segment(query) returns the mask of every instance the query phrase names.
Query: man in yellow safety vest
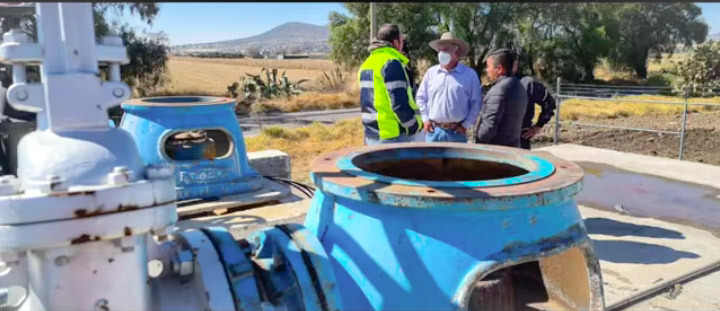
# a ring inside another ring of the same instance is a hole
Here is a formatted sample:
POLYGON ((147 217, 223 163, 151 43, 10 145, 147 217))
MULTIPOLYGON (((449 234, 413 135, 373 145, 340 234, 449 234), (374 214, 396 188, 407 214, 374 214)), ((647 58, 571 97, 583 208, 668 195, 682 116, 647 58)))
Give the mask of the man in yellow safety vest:
POLYGON ((423 127, 422 119, 418 107, 413 99, 411 82, 404 67, 409 63, 407 57, 402 54, 403 43, 404 37, 395 24, 385 24, 379 30, 376 40, 371 43, 369 50, 371 54, 362 65, 358 73, 361 93, 361 104, 362 120, 364 127, 365 145, 371 145, 401 142, 409 142, 415 139, 413 135, 417 134, 423 127))

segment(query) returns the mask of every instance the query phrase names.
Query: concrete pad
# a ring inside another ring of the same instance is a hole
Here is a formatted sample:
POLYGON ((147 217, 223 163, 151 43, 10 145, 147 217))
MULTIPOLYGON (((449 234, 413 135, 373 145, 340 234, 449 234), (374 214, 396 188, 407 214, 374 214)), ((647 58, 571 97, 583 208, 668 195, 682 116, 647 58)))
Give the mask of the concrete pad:
POLYGON ((291 163, 290 156, 286 153, 279 150, 262 150, 264 151, 252 152, 247 153, 249 164, 259 173, 264 176, 280 177, 290 179, 291 177, 291 163))
MULTIPOLYGON (((594 248, 600 262, 604 284, 605 298, 608 305, 627 297, 636 292, 647 288, 661 281, 670 280, 707 264, 720 260, 720 240, 707 231, 690 227, 649 218, 639 218, 581 206, 580 210, 593 243, 594 248)), ((696 297, 692 300, 706 299, 705 309, 712 308, 714 303, 720 303, 720 297, 709 296, 707 297, 696 297)), ((647 310, 647 306, 638 310, 647 310)))
MULTIPOLYGON (((720 259, 720 234, 688 226, 649 218, 634 217, 604 210, 581 207, 581 212, 584 218, 601 264, 607 305, 623 299, 656 283, 672 279, 720 259)), ((567 144, 536 149, 541 153, 545 152, 575 162, 589 162, 609 165, 625 170, 713 188, 720 189, 720 167, 706 164, 633 154, 596 148, 567 144)), ((715 272, 678 287, 679 296, 658 295, 629 307, 628 310, 720 310, 720 297, 717 293, 717 285, 720 281, 720 272, 715 272)), ((666 197, 674 202, 681 194, 674 197, 672 187, 666 197)))
POLYGON ((701 163, 692 162, 620 152, 611 150, 569 144, 539 148, 534 150, 548 152, 556 156, 572 161, 580 161, 600 163, 611 165, 622 169, 639 173, 655 175, 686 182, 702 184, 720 189, 720 167, 701 163))

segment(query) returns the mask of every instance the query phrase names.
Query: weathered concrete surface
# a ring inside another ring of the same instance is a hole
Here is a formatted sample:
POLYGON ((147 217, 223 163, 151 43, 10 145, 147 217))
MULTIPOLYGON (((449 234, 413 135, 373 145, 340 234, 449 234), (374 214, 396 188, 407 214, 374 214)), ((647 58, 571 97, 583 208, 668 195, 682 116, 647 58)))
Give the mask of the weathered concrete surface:
POLYGON ((561 145, 534 149, 538 151, 545 151, 565 159, 572 161, 582 161, 608 164, 622 169, 639 173, 655 175, 691 183, 703 184, 720 189, 720 167, 706 164, 656 157, 626 153, 610 150, 570 144, 565 144, 561 145))
POLYGON ((262 150, 264 151, 252 152, 247 153, 249 164, 259 173, 264 176, 280 177, 290 179, 291 177, 291 161, 288 154, 278 150, 262 150))
MULTIPOLYGON (((609 305, 658 282, 669 280, 720 259, 720 237, 707 231, 687 226, 649 218, 634 217, 613 212, 584 207, 580 209, 600 260, 604 281, 606 304, 609 305)), ((713 187, 720 189, 720 167, 705 164, 632 154, 575 145, 560 145, 537 149, 572 161, 602 163, 637 173, 648 174, 713 187)), ((628 310, 720 310, 720 296, 716 287, 720 282, 720 272, 716 272, 684 284, 676 298, 670 298, 665 294, 659 295, 628 308, 628 310)))
MULTIPOLYGON (((603 278, 606 303, 608 305, 627 297, 640 290, 648 288, 656 283, 674 278, 720 259, 720 239, 714 236, 708 231, 648 218, 639 218, 580 206, 580 210, 593 243, 596 254, 600 260, 603 278)), ((720 281, 720 273, 715 273, 686 284, 685 289, 675 300, 657 297, 648 302, 630 307, 629 310, 663 310, 659 306, 685 310, 717 310, 720 305, 720 295, 703 295, 713 290, 717 291, 716 287, 704 288, 702 284, 714 279, 715 284, 720 281), (693 307, 681 303, 691 303, 693 307)))

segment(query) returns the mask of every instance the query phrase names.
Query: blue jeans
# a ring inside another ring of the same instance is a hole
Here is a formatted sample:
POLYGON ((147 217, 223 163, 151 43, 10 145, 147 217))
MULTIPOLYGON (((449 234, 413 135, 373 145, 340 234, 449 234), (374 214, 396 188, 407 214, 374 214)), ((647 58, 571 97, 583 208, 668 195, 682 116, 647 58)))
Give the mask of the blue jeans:
POLYGON ((410 142, 416 141, 416 137, 414 137, 418 134, 413 134, 415 135, 401 135, 397 137, 392 139, 388 139, 384 140, 365 137, 365 145, 372 145, 389 144, 393 143, 410 142))
POLYGON ((457 133, 452 130, 448 130, 438 127, 434 127, 433 132, 426 133, 426 142, 456 142, 467 143, 467 139, 466 134, 457 133))

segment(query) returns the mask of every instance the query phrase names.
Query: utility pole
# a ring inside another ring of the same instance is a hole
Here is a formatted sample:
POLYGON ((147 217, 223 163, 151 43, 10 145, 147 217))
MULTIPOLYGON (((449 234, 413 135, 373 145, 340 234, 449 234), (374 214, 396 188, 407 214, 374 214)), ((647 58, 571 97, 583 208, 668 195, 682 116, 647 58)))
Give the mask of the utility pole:
POLYGON ((377 35, 376 8, 376 3, 371 1, 370 6, 370 42, 374 41, 377 35))

